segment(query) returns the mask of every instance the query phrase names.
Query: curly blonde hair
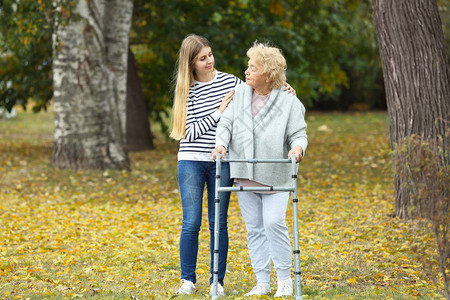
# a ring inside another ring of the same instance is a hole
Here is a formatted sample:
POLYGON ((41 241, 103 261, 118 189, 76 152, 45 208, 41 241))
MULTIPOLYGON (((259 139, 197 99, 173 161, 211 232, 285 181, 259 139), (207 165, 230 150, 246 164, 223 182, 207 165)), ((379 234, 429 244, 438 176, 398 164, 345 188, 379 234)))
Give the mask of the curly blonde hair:
POLYGON ((271 88, 281 89, 283 85, 286 81, 286 72, 287 66, 285 58, 282 54, 281 50, 268 44, 260 43, 256 41, 253 45, 247 52, 247 57, 254 59, 257 63, 263 67, 263 74, 268 78, 271 83, 271 88))

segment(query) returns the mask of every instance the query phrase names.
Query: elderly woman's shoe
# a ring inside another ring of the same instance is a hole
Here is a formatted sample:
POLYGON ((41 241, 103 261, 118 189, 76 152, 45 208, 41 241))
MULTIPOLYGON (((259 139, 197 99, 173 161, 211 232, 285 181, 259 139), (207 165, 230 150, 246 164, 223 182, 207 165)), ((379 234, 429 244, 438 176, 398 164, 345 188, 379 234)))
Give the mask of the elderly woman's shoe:
POLYGON ((270 293, 270 284, 268 283, 257 283, 257 284, 251 291, 244 295, 245 297, 256 295, 266 295, 270 293))
POLYGON ((293 292, 293 286, 292 279, 287 279, 289 280, 279 280, 278 282, 278 286, 277 291, 274 296, 275 298, 280 297, 282 297, 291 296, 293 292))

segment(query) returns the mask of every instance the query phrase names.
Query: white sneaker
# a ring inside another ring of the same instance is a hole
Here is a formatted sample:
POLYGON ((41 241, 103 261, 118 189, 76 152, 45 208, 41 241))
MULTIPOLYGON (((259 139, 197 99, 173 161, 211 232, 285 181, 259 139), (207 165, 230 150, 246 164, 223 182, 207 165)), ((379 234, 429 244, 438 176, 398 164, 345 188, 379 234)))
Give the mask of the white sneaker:
MULTIPOLYGON (((220 284, 218 284, 217 287, 217 296, 223 296, 225 295, 224 292, 223 286, 220 284)), ((213 284, 211 284, 210 293, 211 297, 213 294, 213 284)))
POLYGON ((293 294, 293 286, 292 279, 287 279, 289 280, 283 280, 278 282, 278 286, 277 291, 274 296, 275 298, 279 297, 283 297, 290 296, 293 294))
POLYGON ((180 281, 182 282, 182 286, 176 291, 176 294, 187 294, 189 295, 194 293, 195 287, 194 283, 190 281, 183 279, 180 281))
POLYGON ((257 284, 251 291, 244 295, 246 297, 254 295, 266 295, 270 293, 270 284, 268 283, 257 283, 257 284))

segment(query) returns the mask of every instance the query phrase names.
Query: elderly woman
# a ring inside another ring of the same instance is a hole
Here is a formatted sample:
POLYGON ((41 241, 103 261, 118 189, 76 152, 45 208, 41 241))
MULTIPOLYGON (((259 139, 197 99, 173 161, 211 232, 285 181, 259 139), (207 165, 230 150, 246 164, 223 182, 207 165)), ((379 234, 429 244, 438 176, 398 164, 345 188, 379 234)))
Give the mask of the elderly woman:
MULTIPOLYGON (((247 83, 236 87, 234 95, 229 94, 224 97, 234 97, 232 101, 224 112, 218 124, 216 135, 216 148, 212 154, 214 160, 219 152, 224 157, 228 149, 230 159, 270 159, 290 158, 294 153, 297 161, 301 161, 307 146, 306 124, 304 118, 305 108, 296 96, 280 90, 286 79, 286 61, 278 48, 256 42, 247 52, 249 58, 248 67, 245 73, 247 83)), ((292 264, 290 240, 285 218, 289 197, 289 192, 238 192, 239 205, 246 225, 248 245, 252 266, 257 279, 257 284, 246 296, 270 294, 270 282, 271 260, 273 261, 278 281, 278 287, 274 297, 292 296, 293 287, 290 271, 292 264)), ((230 163, 230 173, 237 186, 251 187, 266 186, 290 186, 292 167, 288 164, 252 164, 230 163)))

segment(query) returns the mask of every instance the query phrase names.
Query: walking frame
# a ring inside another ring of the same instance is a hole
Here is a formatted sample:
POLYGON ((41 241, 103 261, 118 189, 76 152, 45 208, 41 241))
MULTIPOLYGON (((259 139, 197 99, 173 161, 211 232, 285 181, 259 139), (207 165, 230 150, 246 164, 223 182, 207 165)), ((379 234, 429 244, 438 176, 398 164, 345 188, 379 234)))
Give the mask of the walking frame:
POLYGON ((298 170, 296 158, 294 154, 288 159, 221 159, 221 154, 217 154, 216 161, 216 178, 215 201, 215 213, 214 236, 213 276, 213 284, 212 299, 217 299, 218 295, 217 291, 218 285, 218 274, 219 248, 220 208, 220 200, 219 193, 222 192, 245 191, 288 191, 292 193, 293 203, 293 215, 294 255, 294 276, 295 300, 301 300, 301 282, 300 259, 299 241, 298 218, 297 203, 298 205, 297 190, 297 170, 298 170), (221 165, 224 162, 251 163, 292 163, 292 187, 220 187, 221 165))

